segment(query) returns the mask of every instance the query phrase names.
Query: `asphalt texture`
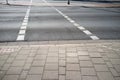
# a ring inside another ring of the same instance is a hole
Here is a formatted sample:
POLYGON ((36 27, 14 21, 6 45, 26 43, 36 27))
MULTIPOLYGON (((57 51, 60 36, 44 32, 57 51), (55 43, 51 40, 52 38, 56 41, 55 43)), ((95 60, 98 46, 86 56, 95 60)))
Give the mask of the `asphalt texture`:
MULTIPOLYGON (((91 38, 82 31, 75 26, 60 14, 53 8, 49 6, 31 6, 30 13, 28 21, 27 29, 26 30, 25 37, 24 41, 46 41, 65 40, 92 40, 91 38)), ((100 40, 119 40, 120 38, 120 8, 95 8, 75 6, 62 6, 56 7, 55 5, 55 9, 56 8, 64 14, 66 15, 77 23, 81 26, 82 26, 93 34, 97 36, 100 40)), ((0 5, 0 42, 12 41, 16 41, 18 34, 27 10, 28 6, 24 6, 8 5, 0 5)), ((33 2, 37 2, 37 3, 41 2, 44 3, 43 1, 33 0, 33 2)), ((46 1, 50 2, 48 0, 46 1)))

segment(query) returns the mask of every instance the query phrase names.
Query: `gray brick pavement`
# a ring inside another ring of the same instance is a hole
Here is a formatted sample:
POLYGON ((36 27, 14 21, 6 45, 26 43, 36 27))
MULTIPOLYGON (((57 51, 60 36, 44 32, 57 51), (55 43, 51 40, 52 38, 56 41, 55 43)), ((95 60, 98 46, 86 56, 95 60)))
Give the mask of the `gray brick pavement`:
POLYGON ((20 42, 16 43, 15 44, 11 43, 0 44, 0 80, 120 80, 120 41, 73 41, 54 42, 50 41, 52 42, 37 42, 37 45, 34 41, 34 43, 21 42, 23 43, 21 45, 20 42), (8 51, 9 47, 11 50, 8 51))

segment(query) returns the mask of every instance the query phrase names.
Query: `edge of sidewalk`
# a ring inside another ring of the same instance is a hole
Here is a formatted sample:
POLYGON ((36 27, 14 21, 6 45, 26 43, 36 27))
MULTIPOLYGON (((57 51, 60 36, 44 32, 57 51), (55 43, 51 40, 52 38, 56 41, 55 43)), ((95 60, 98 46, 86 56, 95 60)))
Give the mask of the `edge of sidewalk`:
POLYGON ((93 43, 91 44, 100 43, 98 44, 103 43, 113 43, 111 44, 116 43, 120 43, 120 40, 64 40, 60 41, 32 41, 26 42, 28 41, 13 42, 0 42, 0 46, 7 46, 7 45, 11 46, 14 45, 12 46, 19 45, 48 45, 52 44, 56 45, 63 44, 80 44, 93 43))

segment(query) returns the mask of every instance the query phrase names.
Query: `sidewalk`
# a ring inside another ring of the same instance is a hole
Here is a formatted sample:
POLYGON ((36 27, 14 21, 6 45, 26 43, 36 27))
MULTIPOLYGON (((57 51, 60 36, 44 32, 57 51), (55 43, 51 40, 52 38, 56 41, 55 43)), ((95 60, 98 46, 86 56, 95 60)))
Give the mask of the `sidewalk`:
POLYGON ((120 40, 100 40, 96 41, 92 40, 83 40, 85 41, 79 40, 81 41, 78 40, 74 41, 50 41, 30 42, 16 42, 0 43, 0 80, 120 80, 120 40))
MULTIPOLYGON (((63 7, 67 6, 65 7, 74 6, 79 6, 82 7, 80 6, 85 7, 96 7, 100 8, 98 7, 103 8, 120 8, 120 3, 107 3, 93 2, 89 2, 75 1, 71 1, 71 4, 69 5, 68 6, 67 1, 53 1, 49 2, 51 4, 49 5, 43 2, 34 2, 33 1, 32 6, 52 6, 50 5, 57 7, 63 7)), ((25 2, 21 1, 10 1, 10 3, 9 1, 10 5, 23 6, 28 6, 29 5, 29 1, 23 1, 25 2)), ((5 3, 4 2, 4 4, 5 4, 5 3)))

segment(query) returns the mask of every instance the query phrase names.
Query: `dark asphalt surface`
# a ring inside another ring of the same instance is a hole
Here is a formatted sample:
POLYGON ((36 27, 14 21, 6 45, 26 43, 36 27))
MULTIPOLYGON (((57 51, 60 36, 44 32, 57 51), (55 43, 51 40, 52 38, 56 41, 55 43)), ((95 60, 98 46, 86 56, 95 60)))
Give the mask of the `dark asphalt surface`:
MULTIPOLYGON (((31 9, 28 23, 25 36, 25 41, 36 41, 53 40, 51 41, 58 40, 92 40, 91 38, 76 27, 61 15, 53 8, 44 6, 32 6, 31 9)), ((56 8, 72 19, 77 23, 84 27, 102 40, 113 40, 120 39, 120 8, 89 8, 74 6, 64 7, 60 6, 62 7, 54 7, 56 8)), ((16 41, 17 36, 24 18, 26 11, 28 6, 17 6, 1 5, 0 3, 0 42, 11 41, 16 41)), ((40 2, 37 0, 33 0, 33 2, 40 2)))

